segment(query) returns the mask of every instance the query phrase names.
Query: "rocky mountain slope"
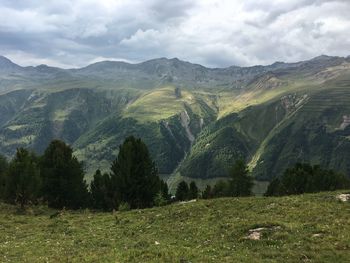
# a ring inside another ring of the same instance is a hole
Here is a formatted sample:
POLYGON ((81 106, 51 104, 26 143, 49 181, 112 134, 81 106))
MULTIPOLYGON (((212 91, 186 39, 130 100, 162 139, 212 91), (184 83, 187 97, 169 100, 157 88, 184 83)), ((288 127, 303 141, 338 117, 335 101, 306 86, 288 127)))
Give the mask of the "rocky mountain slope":
POLYGON ((125 137, 132 134, 143 138, 148 145, 161 173, 176 178, 188 177, 202 179, 227 177, 227 167, 238 158, 244 158, 249 162, 251 170, 257 178, 266 180, 279 175, 288 166, 297 161, 308 161, 343 171, 350 176, 350 139, 350 58, 321 56, 308 61, 289 63, 278 62, 267 66, 217 68, 213 69, 175 59, 160 58, 137 64, 108 61, 96 63, 80 69, 61 69, 42 65, 35 67, 20 67, 4 57, 0 57, 0 152, 11 158, 17 147, 28 147, 41 153, 51 139, 60 138, 72 145, 78 158, 85 162, 89 176, 98 168, 108 170, 110 161, 116 156, 119 145, 125 137))

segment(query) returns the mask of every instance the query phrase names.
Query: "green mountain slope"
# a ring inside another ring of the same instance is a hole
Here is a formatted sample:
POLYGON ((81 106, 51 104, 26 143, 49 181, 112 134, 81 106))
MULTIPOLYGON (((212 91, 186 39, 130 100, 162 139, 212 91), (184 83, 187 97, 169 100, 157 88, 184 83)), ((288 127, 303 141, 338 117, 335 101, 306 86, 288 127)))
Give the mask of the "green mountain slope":
POLYGON ((10 158, 18 147, 27 147, 41 153, 51 139, 57 138, 62 139, 73 146, 79 159, 85 162, 89 177, 98 168, 107 171, 118 150, 118 145, 129 135, 141 136, 148 145, 161 173, 173 183, 184 177, 188 180, 192 178, 200 180, 202 185, 226 176, 228 167, 238 158, 246 159, 254 176, 261 180, 268 180, 279 175, 288 166, 297 161, 311 161, 349 174, 349 135, 350 111, 349 107, 350 75, 350 58, 321 56, 311 60, 294 63, 277 62, 269 66, 233 67, 212 69, 176 59, 156 59, 137 64, 109 61, 96 63, 80 69, 60 69, 42 65, 35 67, 21 67, 0 56, 0 152, 10 158))
POLYGON ((229 166, 233 164, 236 159, 242 158, 248 161, 255 177, 261 180, 267 180, 280 175, 288 167, 297 162, 309 162, 338 170, 350 175, 349 145, 350 141, 349 125, 350 107, 350 80, 347 70, 343 71, 338 75, 337 69, 332 70, 326 70, 333 73, 334 78, 326 78, 321 81, 313 75, 306 77, 301 81, 290 80, 290 76, 284 77, 284 84, 275 84, 277 79, 273 80, 272 90, 277 88, 278 92, 271 93, 271 78, 265 78, 265 83, 260 79, 250 87, 251 92, 246 92, 251 97, 247 101, 253 105, 240 110, 242 101, 232 102, 231 107, 238 109, 236 113, 229 114, 210 125, 199 134, 193 146, 178 170, 182 176, 196 178, 227 177, 229 166), (260 99, 259 103, 254 103, 254 98, 260 99), (262 84, 265 89, 261 90, 262 84))

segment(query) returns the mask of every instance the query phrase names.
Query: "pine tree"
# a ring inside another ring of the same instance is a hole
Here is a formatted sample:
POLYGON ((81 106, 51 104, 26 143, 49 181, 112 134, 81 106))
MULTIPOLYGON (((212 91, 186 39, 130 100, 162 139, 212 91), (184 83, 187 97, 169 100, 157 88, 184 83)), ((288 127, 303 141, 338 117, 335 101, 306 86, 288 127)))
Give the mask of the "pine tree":
POLYGON ((59 208, 67 207, 65 208, 77 209, 87 205, 88 197, 87 185, 84 180, 84 173, 82 165, 72 153, 73 152, 72 148, 67 145, 63 142, 58 140, 54 140, 50 144, 42 157, 41 166, 41 170, 43 177, 43 194, 50 207, 59 208))
POLYGON ((243 160, 237 160, 234 165, 231 169, 230 172, 229 191, 229 195, 232 196, 248 196, 252 194, 253 180, 253 179, 249 174, 248 168, 246 164, 243 160))
POLYGON ((110 175, 106 173, 102 174, 100 170, 97 170, 94 175, 92 182, 91 180, 90 189, 92 202, 92 206, 97 209, 100 209, 108 211, 115 209, 117 209, 116 196, 115 198, 116 194, 113 190, 113 186, 112 184, 110 175))
POLYGON ((296 163, 293 167, 286 169, 281 178, 277 178, 272 181, 269 186, 265 194, 266 196, 287 195, 307 193, 311 192, 326 191, 331 191, 339 189, 345 189, 350 186, 350 182, 348 178, 343 174, 337 173, 332 170, 323 169, 318 165, 311 166, 310 164, 306 163, 296 163))
POLYGON ((0 199, 4 198, 5 192, 5 175, 7 171, 8 167, 8 163, 6 158, 4 156, 0 155, 0 199))
POLYGON ((205 199, 209 199, 213 197, 212 190, 210 185, 207 185, 203 192, 202 193, 202 198, 205 199))
POLYGON ((112 171, 111 176, 112 183, 115 187, 118 201, 129 204, 131 208, 143 208, 152 206, 155 197, 161 190, 161 184, 155 164, 152 160, 146 145, 142 141, 141 139, 137 139, 131 136, 126 138, 123 144, 119 147, 119 153, 116 159, 112 164, 111 171, 112 171))
POLYGON ((267 196, 277 196, 281 195, 282 190, 281 189, 281 183, 279 178, 274 178, 270 183, 264 195, 267 196))
POLYGON ((185 181, 181 181, 178 185, 177 187, 175 196, 176 200, 181 201, 188 200, 189 194, 189 189, 188 185, 185 181))
POLYGON ((218 181, 217 181, 213 188, 212 193, 213 197, 217 198, 220 197, 225 197, 230 196, 229 185, 226 181, 220 180, 218 181))
POLYGON ((198 193, 199 191, 197 186, 195 182, 193 181, 192 181, 189 186, 189 199, 197 199, 198 197, 198 193))
POLYGON ((14 159, 10 162, 7 173, 6 177, 5 190, 5 196, 6 200, 12 203, 16 203, 20 204, 22 209, 23 207, 30 202, 35 202, 38 198, 41 185, 40 171, 37 163, 37 159, 35 155, 22 148, 18 148, 14 159))
POLYGON ((160 191, 163 198, 167 201, 171 200, 170 199, 169 191, 167 183, 162 180, 161 179, 160 186, 160 191))

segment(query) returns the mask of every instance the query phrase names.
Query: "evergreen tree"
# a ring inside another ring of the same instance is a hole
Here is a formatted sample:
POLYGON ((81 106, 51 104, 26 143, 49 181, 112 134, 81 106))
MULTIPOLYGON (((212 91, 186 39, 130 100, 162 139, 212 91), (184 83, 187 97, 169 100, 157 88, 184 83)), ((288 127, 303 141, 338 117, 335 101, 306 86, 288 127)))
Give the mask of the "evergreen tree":
POLYGON ((161 179, 160 186, 160 190, 161 194, 164 199, 164 200, 169 201, 170 199, 169 191, 167 183, 162 180, 161 179))
POLYGON ((41 170, 43 177, 43 194, 50 207, 59 208, 68 207, 66 208, 77 209, 86 206, 88 198, 87 186, 84 180, 84 173, 82 165, 72 153, 73 152, 72 148, 67 145, 63 142, 58 140, 54 140, 50 144, 42 157, 41 166, 41 170))
POLYGON ((243 160, 237 160, 234 165, 231 169, 230 172, 230 176, 231 178, 229 182, 229 195, 232 196, 248 196, 252 194, 252 188, 254 184, 253 179, 249 174, 248 168, 246 164, 243 160))
POLYGON ((4 156, 0 155, 0 199, 4 198, 5 192, 5 175, 7 171, 8 167, 8 163, 6 158, 4 156))
POLYGON ((97 209, 108 210, 116 209, 117 207, 116 199, 111 180, 110 175, 106 173, 102 174, 100 170, 97 170, 94 175, 93 179, 91 182, 90 187, 92 206, 97 209))
POLYGON ((324 169, 317 165, 312 166, 306 163, 296 163, 294 167, 286 169, 286 170, 280 179, 276 178, 270 184, 265 194, 267 196, 289 195, 315 192, 322 191, 331 191, 339 189, 344 189, 350 186, 349 179, 344 175, 340 173, 337 173, 332 170, 324 169))
POLYGON ((155 197, 161 190, 161 181, 158 176, 156 167, 150 156, 147 146, 143 143, 141 139, 137 139, 132 136, 126 138, 123 144, 119 148, 119 153, 117 158, 112 164, 111 171, 112 171, 111 175, 112 183, 115 187, 118 201, 129 204, 131 208, 143 208, 152 206, 155 197))
POLYGON ((197 186, 195 182, 193 181, 192 181, 189 186, 189 199, 197 199, 198 197, 198 193, 199 191, 197 186))
POLYGON ((177 187, 175 196, 176 200, 181 201, 188 200, 189 194, 189 189, 188 185, 185 181, 181 181, 178 185, 177 187))
POLYGON ((309 164, 304 164, 298 163, 292 168, 287 169, 281 179, 281 184, 280 190, 281 194, 287 195, 294 194, 301 194, 306 192, 309 178, 312 174, 312 166, 309 164), (284 189, 281 188, 282 186, 284 189))
POLYGON ((205 199, 211 199, 213 196, 212 190, 210 185, 207 185, 205 189, 202 193, 202 198, 205 199))
POLYGON ((274 178, 270 183, 264 195, 267 196, 277 196, 281 195, 281 183, 279 178, 274 178))
POLYGON ((226 182, 222 180, 218 180, 220 181, 217 181, 213 188, 212 192, 212 196, 216 198, 221 197, 225 197, 230 196, 229 188, 229 184, 226 182))
POLYGON ((16 203, 20 204, 22 209, 23 207, 30 202, 35 202, 38 198, 41 185, 40 171, 37 163, 37 159, 35 155, 22 148, 18 148, 14 159, 10 162, 7 173, 6 177, 5 190, 5 196, 6 200, 12 203, 16 203))

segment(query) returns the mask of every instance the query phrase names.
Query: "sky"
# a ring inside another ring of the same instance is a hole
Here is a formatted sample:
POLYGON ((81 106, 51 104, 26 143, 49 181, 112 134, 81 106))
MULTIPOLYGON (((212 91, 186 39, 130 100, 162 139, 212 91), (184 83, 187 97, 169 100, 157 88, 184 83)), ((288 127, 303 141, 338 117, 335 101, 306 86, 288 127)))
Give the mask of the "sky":
POLYGON ((117 60, 135 63, 159 57, 176 58, 210 67, 265 65, 278 61, 292 62, 306 60, 322 54, 341 56, 350 56, 350 0, 134 0, 77 0, 73 1, 63 0, 0 0, 0 54, 23 66, 44 64, 66 68, 81 67, 101 60, 117 60))

